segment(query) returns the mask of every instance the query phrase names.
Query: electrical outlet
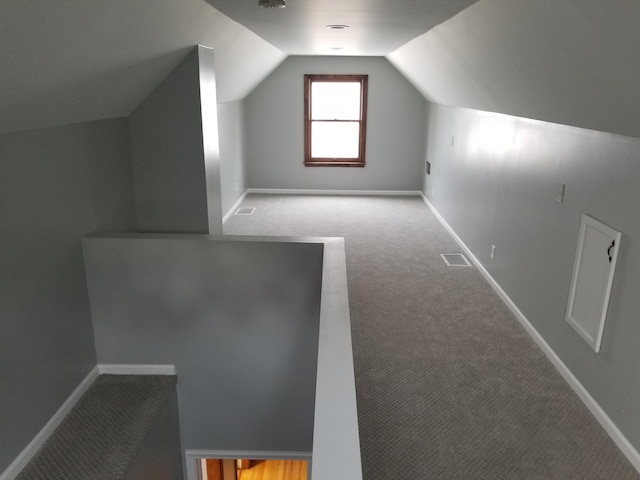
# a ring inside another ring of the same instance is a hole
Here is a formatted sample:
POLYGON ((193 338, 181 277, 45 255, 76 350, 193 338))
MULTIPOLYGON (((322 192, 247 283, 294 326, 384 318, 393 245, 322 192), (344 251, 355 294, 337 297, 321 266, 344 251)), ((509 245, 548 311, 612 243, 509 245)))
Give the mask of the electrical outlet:
POLYGON ((563 203, 565 194, 566 184, 562 184, 559 188, 556 197, 556 201, 559 203, 563 203))
POLYGON ((492 260, 495 259, 496 246, 492 244, 491 246, 490 257, 492 260))

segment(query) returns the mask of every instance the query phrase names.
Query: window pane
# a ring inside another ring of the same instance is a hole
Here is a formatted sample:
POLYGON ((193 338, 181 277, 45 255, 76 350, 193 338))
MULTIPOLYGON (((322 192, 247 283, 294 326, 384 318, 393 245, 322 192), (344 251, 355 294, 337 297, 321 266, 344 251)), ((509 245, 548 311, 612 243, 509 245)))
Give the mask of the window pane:
POLYGON ((359 155, 359 122, 312 122, 311 129, 311 136, 312 140, 311 151, 312 158, 357 158, 359 155))
POLYGON ((311 111, 311 118, 322 120, 360 120, 360 82, 313 82, 311 86, 311 96, 312 100, 311 111))

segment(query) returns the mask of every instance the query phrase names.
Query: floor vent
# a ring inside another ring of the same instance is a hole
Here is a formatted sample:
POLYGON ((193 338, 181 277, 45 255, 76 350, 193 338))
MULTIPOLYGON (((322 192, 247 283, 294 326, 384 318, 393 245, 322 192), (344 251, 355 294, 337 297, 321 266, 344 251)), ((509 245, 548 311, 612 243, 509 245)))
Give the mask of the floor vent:
POLYGON ((255 209, 256 208, 252 208, 242 207, 244 208, 239 208, 235 213, 235 215, 251 215, 254 213, 255 209))
POLYGON ((463 254, 459 253, 453 253, 451 254, 440 254, 447 266, 458 266, 467 267, 472 266, 467 259, 463 254))

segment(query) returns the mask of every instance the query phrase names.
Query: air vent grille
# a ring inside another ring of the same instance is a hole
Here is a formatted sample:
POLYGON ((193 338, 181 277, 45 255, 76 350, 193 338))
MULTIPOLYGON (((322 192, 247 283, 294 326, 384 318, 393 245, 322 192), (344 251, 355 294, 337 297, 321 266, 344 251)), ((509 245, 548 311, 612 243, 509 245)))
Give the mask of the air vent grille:
POLYGON ((259 0, 259 6, 266 8, 283 8, 286 6, 285 1, 286 0, 259 0))
POLYGON ((450 254, 440 254, 447 266, 458 266, 467 267, 472 266, 467 259, 463 254, 459 253, 452 253, 450 254))
POLYGON ((256 208, 245 207, 241 207, 243 208, 239 208, 235 213, 235 215, 251 215, 254 213, 255 209, 256 208))

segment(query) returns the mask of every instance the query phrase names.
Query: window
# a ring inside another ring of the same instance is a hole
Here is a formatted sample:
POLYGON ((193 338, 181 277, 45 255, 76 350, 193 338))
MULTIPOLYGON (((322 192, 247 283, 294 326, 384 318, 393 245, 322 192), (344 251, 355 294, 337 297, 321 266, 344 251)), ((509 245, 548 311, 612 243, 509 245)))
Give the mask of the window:
POLYGON ((304 129, 305 141, 305 152, 304 165, 309 166, 342 166, 365 167, 365 159, 367 85, 368 75, 304 75, 305 93, 305 105, 304 109, 305 121, 304 129))

